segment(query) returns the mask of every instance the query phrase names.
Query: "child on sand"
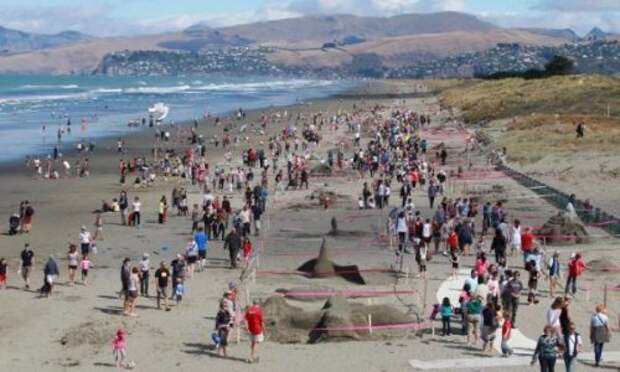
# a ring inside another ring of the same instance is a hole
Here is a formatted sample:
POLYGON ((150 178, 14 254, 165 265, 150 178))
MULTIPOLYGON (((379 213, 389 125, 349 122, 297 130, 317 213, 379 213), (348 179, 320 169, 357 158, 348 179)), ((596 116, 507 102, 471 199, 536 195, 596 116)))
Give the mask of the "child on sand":
POLYGON ((185 290, 183 282, 181 278, 177 278, 177 282, 175 286, 175 297, 177 306, 179 305, 182 300, 185 290))
POLYGON ((120 368, 125 365, 126 361, 126 343, 127 345, 126 337, 126 333, 123 329, 119 328, 117 331, 115 336, 112 342, 113 353, 115 361, 116 367, 120 368))
POLYGON ((81 275, 82 281, 84 285, 88 285, 87 280, 89 269, 94 266, 90 260, 89 259, 87 255, 84 255, 80 263, 81 271, 81 275))
POLYGON ((504 321, 502 327, 502 333, 501 350, 503 356, 508 357, 512 355, 513 351, 511 347, 510 347, 508 343, 511 337, 512 324, 511 315, 510 311, 503 311, 503 317, 504 321))
POLYGON ((453 314, 453 308, 448 297, 444 297, 440 310, 441 317, 442 323, 442 336, 451 335, 451 330, 450 321, 453 314))

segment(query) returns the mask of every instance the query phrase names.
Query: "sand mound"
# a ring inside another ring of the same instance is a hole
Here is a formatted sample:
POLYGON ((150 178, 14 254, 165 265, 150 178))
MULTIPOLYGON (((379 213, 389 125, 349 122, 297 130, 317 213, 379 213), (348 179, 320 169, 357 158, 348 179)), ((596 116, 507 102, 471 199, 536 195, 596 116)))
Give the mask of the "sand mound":
POLYGON ((113 324, 106 321, 92 321, 90 322, 83 323, 76 327, 70 329, 61 337, 60 342, 63 345, 67 347, 76 347, 86 345, 101 346, 110 342, 111 342, 117 328, 118 324, 113 324))
POLYGON ((328 299, 320 311, 305 311, 301 308, 289 305, 282 297, 274 296, 264 302, 263 307, 270 340, 281 343, 307 343, 374 340, 396 337, 401 337, 409 331, 405 330, 374 331, 370 334, 367 328, 369 315, 371 315, 374 326, 412 323, 418 321, 417 317, 412 317, 391 306, 385 305, 367 305, 355 303, 350 303, 342 296, 333 296, 328 299))
POLYGON ((339 266, 333 263, 329 247, 325 238, 323 239, 318 258, 310 260, 301 265, 297 270, 308 274, 314 278, 319 278, 339 276, 350 282, 365 285, 365 281, 361 275, 358 267, 354 265, 348 266, 339 266))
POLYGON ((585 227, 577 221, 570 218, 567 214, 561 212, 550 218, 541 228, 536 231, 537 235, 544 237, 548 245, 549 244, 577 244, 588 243, 589 241, 588 233, 585 227))

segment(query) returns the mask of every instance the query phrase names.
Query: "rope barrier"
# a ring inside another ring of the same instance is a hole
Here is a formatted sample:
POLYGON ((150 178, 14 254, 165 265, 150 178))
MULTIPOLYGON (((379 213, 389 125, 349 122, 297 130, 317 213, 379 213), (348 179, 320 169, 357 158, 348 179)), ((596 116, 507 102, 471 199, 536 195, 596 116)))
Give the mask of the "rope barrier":
POLYGON ((371 330, 377 331, 384 330, 401 330, 405 329, 412 330, 424 329, 429 327, 433 324, 428 321, 424 322, 412 323, 390 324, 378 325, 350 326, 334 327, 318 328, 314 328, 313 331, 366 331, 371 332, 371 330))
POLYGON ((397 273, 398 271, 392 269, 380 268, 367 268, 369 269, 349 270, 342 271, 336 272, 317 272, 313 274, 303 272, 299 271, 288 271, 266 270, 257 270, 255 274, 274 275, 292 275, 313 276, 311 275, 321 276, 325 275, 326 276, 331 275, 359 273, 365 272, 370 273, 397 273))
POLYGON ((339 295, 345 297, 382 297, 394 295, 405 295, 414 294, 418 292, 412 290, 408 291, 375 291, 371 290, 361 291, 346 290, 342 291, 299 291, 279 293, 285 297, 294 297, 317 298, 330 297, 335 295, 339 295))

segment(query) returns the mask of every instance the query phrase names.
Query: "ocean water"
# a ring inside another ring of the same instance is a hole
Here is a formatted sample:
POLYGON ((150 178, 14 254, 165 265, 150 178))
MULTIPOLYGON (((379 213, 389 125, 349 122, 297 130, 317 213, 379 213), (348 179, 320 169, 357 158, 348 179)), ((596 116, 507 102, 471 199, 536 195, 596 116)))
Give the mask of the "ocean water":
POLYGON ((288 79, 257 77, 239 77, 219 75, 180 77, 117 77, 95 76, 42 76, 0 75, 0 161, 22 159, 26 156, 49 154, 58 143, 57 136, 59 128, 64 131, 61 144, 66 145, 80 141, 97 143, 97 138, 120 135, 141 129, 128 127, 128 122, 148 118, 148 108, 159 102, 164 103, 171 109, 163 124, 203 118, 205 114, 220 115, 241 108, 245 110, 292 104, 339 93, 353 86, 354 82, 301 79, 288 79), (67 123, 70 119, 72 132, 67 133, 67 123))

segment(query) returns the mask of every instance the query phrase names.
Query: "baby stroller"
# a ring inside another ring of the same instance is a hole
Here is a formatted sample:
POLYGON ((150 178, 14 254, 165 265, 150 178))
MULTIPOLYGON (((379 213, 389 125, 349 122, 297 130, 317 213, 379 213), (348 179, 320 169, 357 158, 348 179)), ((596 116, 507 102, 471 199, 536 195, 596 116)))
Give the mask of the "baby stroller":
POLYGON ((19 232, 20 220, 19 215, 15 214, 13 214, 9 219, 9 235, 15 235, 19 232))

